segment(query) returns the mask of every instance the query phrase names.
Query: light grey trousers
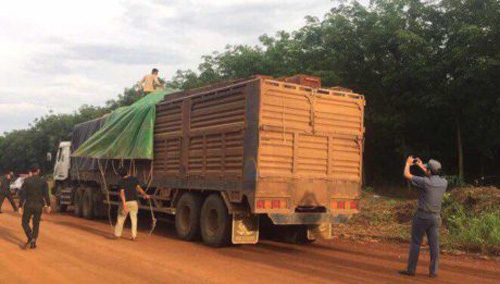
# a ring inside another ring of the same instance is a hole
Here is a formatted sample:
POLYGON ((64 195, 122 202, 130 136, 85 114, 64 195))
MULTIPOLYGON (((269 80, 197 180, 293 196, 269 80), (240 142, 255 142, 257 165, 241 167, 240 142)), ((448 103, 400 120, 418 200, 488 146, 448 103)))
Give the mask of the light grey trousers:
POLYGON ((426 219, 419 217, 417 212, 417 215, 413 219, 411 238, 410 250, 409 254, 407 270, 414 273, 416 269, 420 251, 420 248, 424 234, 427 235, 427 238, 430 249, 430 260, 429 273, 437 274, 438 267, 439 251, 439 228, 441 225, 441 220, 439 217, 437 218, 426 219))
POLYGON ((121 237, 123 229, 124 224, 127 217, 130 213, 131 224, 132 236, 135 239, 137 235, 137 220, 138 206, 138 202, 136 201, 128 201, 125 203, 128 212, 124 212, 122 206, 119 207, 119 210, 117 218, 117 222, 115 226, 115 230, 114 235, 117 237, 121 237))

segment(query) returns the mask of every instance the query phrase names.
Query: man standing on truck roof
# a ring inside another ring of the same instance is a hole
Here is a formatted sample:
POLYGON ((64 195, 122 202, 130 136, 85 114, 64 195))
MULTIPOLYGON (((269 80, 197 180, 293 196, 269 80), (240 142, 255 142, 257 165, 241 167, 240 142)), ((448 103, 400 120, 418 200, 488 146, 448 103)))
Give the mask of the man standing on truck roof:
POLYGON ((155 67, 153 70, 152 68, 152 73, 143 77, 143 78, 139 83, 141 87, 142 87, 144 91, 144 95, 147 95, 152 92, 156 90, 156 88, 161 86, 162 88, 163 84, 160 81, 158 75, 159 71, 155 67))
POLYGON ((39 176, 40 172, 40 169, 38 165, 33 165, 30 169, 31 176, 27 177, 24 181, 22 186, 22 190, 20 194, 19 207, 19 212, 22 216, 22 226, 28 239, 25 245, 25 248, 36 248, 36 242, 39 232, 39 226, 43 208, 44 206, 49 214, 51 211, 48 184, 43 178, 39 176), (32 218, 32 228, 30 228, 29 223, 32 218))
POLYGON ((1 208, 3 203, 6 197, 8 199, 15 213, 17 211, 17 207, 14 201, 12 194, 10 190, 10 182, 12 181, 13 177, 13 176, 12 172, 9 172, 4 175, 0 177, 0 213, 2 213, 1 208))
POLYGON ((404 177, 412 183, 418 190, 418 209, 413 219, 409 257, 406 270, 399 271, 400 274, 411 276, 415 276, 422 238, 426 233, 430 250, 430 258, 429 277, 436 278, 437 274, 439 254, 439 228, 441 225, 441 218, 440 214, 442 201, 448 185, 447 180, 439 176, 441 169, 441 165, 437 160, 430 159, 425 166, 420 159, 411 156, 407 159, 404 171, 404 177), (425 173, 424 177, 415 176, 410 173, 410 166, 417 165, 425 173))
POLYGON ((132 240, 136 241, 137 233, 137 215, 139 207, 138 201, 138 197, 137 192, 140 192, 142 196, 146 199, 150 198, 142 188, 141 189, 140 183, 136 177, 130 176, 125 168, 118 168, 118 174, 122 177, 118 185, 118 188, 120 193, 121 203, 118 214, 114 234, 117 239, 121 237, 125 220, 126 220, 128 214, 130 213, 132 237, 132 240))

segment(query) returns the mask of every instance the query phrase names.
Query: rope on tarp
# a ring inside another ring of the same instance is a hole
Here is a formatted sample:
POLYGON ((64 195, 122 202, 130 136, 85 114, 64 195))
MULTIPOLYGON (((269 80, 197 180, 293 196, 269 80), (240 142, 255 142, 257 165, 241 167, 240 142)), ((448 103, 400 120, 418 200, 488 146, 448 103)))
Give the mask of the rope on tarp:
POLYGON ((111 164, 112 162, 112 168, 115 174, 118 175, 118 173, 114 165, 114 160, 112 160, 111 164))
POLYGON ((315 105, 316 97, 316 93, 313 89, 313 92, 309 95, 305 95, 306 97, 309 101, 311 106, 310 111, 310 126, 311 124, 313 134, 315 134, 315 105))
MULTIPOLYGON (((149 200, 148 198, 148 203, 151 214, 152 221, 152 225, 151 229, 148 234, 150 237, 156 227, 157 221, 156 217, 155 216, 152 202, 151 197, 149 200)), ((149 177, 146 177, 147 184, 145 189, 143 190, 148 194, 147 192, 151 186, 153 179, 153 169, 154 165, 152 160, 151 163, 149 177)), ((128 172, 133 175, 134 175, 134 177, 137 172, 136 164, 134 159, 133 158, 129 164, 129 167, 128 172)))
MULTIPOLYGON (((107 168, 108 161, 107 159, 103 169, 100 159, 97 159, 100 173, 102 178, 102 183, 108 206, 108 210, 107 214, 109 223, 111 228, 114 228, 111 216, 111 209, 110 192, 109 192, 106 180, 105 171, 107 168)), ((150 237, 157 225, 157 220, 155 216, 152 202, 150 197, 150 199, 148 199, 148 203, 151 214, 152 221, 152 225, 151 229, 148 234, 150 237)), ((153 179, 153 172, 154 170, 153 161, 151 161, 150 174, 149 172, 148 182, 146 187, 144 191, 148 194, 147 192, 151 186, 153 179)), ((131 160, 131 162, 129 165, 129 174, 133 169, 135 173, 136 168, 134 160, 131 160)), ((113 161, 111 161, 113 169, 115 172, 113 161)), ((122 162, 123 164, 123 159, 122 162)))
MULTIPOLYGON (((103 171, 100 159, 97 159, 98 163, 98 166, 102 177, 104 190, 105 193, 108 206, 107 214, 108 216, 108 220, 111 227, 112 228, 114 227, 112 222, 111 213, 111 207, 110 196, 106 181, 105 172, 105 168, 103 171)), ((107 165, 107 160, 106 162, 106 167, 107 165)))
MULTIPOLYGON (((148 237, 151 236, 151 235, 156 227, 157 221, 157 220, 155 217, 151 198, 149 198, 148 201, 151 214, 152 222, 152 226, 150 231, 149 232, 148 237)), ((150 187, 153 180, 153 169, 154 165, 152 160, 151 162, 150 171, 150 175, 148 184, 146 189, 145 190, 147 194, 147 191, 150 187)))

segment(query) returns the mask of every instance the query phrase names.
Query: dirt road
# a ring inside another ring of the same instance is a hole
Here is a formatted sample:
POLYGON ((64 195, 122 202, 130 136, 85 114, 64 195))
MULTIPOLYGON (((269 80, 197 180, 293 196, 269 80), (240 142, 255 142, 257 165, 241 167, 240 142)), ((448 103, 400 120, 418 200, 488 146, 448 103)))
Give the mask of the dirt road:
MULTIPOLYGON (((20 224, 20 218, 16 213, 0 213, 0 283, 182 283, 295 283, 305 281, 313 283, 386 283, 434 281, 426 276, 428 252, 424 250, 417 277, 412 278, 397 276, 396 271, 404 266, 407 252, 406 245, 379 243, 362 244, 350 241, 336 240, 328 243, 321 242, 306 246, 291 245, 265 240, 258 245, 236 246, 219 249, 208 248, 198 243, 183 242, 175 239, 173 225, 161 222, 152 237, 147 237, 148 223, 143 227, 136 242, 129 240, 129 230, 122 240, 111 240, 111 227, 104 221, 90 221, 60 214, 44 215, 37 249, 24 251, 19 247, 25 240, 20 224)), ((442 259, 438 282, 449 283, 493 283, 500 279, 500 263, 496 261, 478 260, 446 255, 442 259)), ((4 203, 4 211, 11 209, 4 203)))

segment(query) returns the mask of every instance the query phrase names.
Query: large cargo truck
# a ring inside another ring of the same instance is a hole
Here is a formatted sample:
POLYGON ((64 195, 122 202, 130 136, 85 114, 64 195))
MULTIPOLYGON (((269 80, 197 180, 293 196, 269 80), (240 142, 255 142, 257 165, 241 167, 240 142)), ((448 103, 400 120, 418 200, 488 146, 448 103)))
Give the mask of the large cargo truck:
POLYGON ((97 160, 70 156, 81 144, 102 127, 107 117, 76 125, 70 142, 61 142, 54 173, 57 201, 61 211, 73 205, 75 215, 90 218, 102 217, 109 206, 120 205, 116 188, 119 177, 116 173, 117 167, 126 167, 144 183, 152 200, 151 207, 146 200, 140 199, 140 208, 160 213, 175 215, 175 226, 178 237, 185 240, 195 240, 200 236, 204 243, 211 246, 231 244, 258 243, 260 224, 266 221, 287 230, 280 230, 293 239, 313 240, 318 237, 331 238, 332 224, 345 221, 358 212, 361 192, 364 127, 363 121, 365 101, 363 96, 343 88, 320 88, 318 78, 302 75, 282 79, 260 76, 169 94, 156 107, 156 117, 154 129, 154 158, 150 160, 105 159, 97 160))

